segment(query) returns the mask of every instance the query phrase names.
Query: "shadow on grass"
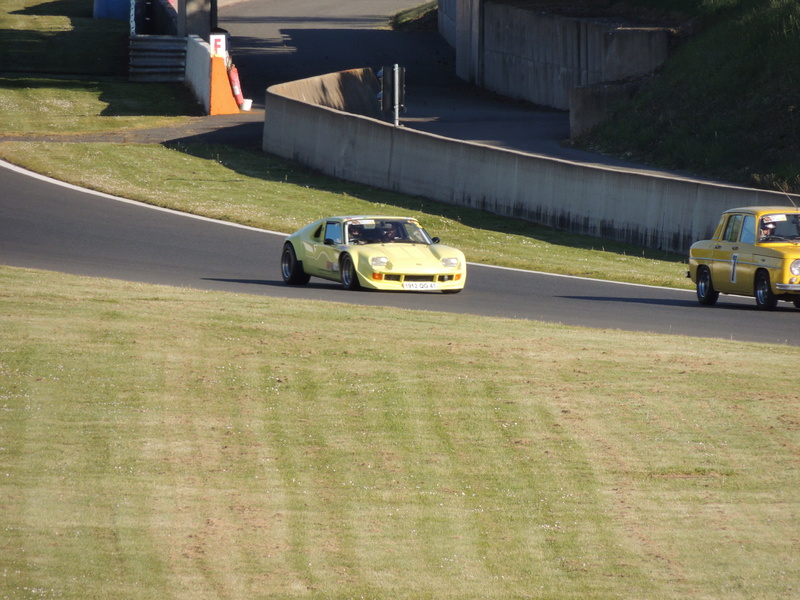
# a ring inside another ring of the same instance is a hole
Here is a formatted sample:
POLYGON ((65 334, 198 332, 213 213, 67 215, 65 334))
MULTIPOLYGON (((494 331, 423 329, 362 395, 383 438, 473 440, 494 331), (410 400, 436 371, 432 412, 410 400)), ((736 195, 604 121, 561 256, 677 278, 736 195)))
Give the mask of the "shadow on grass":
POLYGON ((200 116, 204 114, 201 106, 197 103, 188 87, 180 83, 155 83, 141 84, 125 82, 99 82, 101 93, 98 99, 107 103, 107 107, 101 112, 101 116, 200 116))
POLYGON ((39 90, 58 95, 61 91, 65 94, 83 93, 96 96, 100 102, 106 103, 106 107, 100 112, 100 116, 148 117, 153 116, 201 116, 202 112, 187 87, 177 83, 156 83, 145 85, 131 83, 121 78, 74 78, 68 74, 60 77, 51 75, 44 78, 25 75, 0 77, 0 88, 28 90, 35 96, 39 90))
POLYGON ((20 10, 11 12, 9 14, 28 16, 57 16, 86 18, 91 19, 93 16, 92 4, 75 0, 55 0, 48 2, 44 2, 34 6, 30 6, 20 10))
POLYGON ((2 72, 9 73, 75 74, 80 77, 105 76, 123 76, 127 74, 129 28, 126 23, 75 16, 70 18, 71 25, 69 30, 27 29, 0 29, 0 47, 2 51, 2 72))

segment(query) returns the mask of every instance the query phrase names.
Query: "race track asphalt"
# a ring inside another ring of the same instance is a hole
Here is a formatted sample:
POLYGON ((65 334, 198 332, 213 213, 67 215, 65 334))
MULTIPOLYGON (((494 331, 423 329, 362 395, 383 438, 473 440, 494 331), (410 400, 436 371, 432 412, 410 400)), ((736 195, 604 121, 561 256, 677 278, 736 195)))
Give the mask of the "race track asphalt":
POLYGON ((543 321, 586 327, 719 338, 800 346, 797 311, 788 304, 771 313, 757 311, 751 299, 724 297, 716 308, 699 307, 691 291, 639 286, 469 264, 467 287, 461 294, 346 292, 336 283, 314 280, 309 286, 287 287, 280 277, 279 256, 285 235, 182 214, 85 190, 27 173, 0 161, 0 186, 7 192, 0 197, 0 262, 6 265, 166 285, 287 298, 334 301, 363 306, 380 306, 543 321))

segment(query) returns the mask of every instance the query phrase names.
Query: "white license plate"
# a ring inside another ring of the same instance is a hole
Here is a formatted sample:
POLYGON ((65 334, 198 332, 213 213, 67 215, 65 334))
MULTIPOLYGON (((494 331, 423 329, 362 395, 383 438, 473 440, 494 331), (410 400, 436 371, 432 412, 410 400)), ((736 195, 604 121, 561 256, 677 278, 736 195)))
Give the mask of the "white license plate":
POLYGON ((436 290, 437 286, 435 282, 403 282, 403 289, 410 290, 436 290))

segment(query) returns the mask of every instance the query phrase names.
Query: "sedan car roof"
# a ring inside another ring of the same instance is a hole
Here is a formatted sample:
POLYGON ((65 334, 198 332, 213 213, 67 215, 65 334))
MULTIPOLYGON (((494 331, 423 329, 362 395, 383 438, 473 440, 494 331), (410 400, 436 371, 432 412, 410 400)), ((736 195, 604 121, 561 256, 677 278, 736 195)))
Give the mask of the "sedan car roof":
POLYGON ((800 214, 800 208, 788 206, 750 206, 746 207, 735 208, 726 210, 723 214, 742 212, 755 214, 772 213, 781 213, 779 212, 792 213, 796 212, 800 214))

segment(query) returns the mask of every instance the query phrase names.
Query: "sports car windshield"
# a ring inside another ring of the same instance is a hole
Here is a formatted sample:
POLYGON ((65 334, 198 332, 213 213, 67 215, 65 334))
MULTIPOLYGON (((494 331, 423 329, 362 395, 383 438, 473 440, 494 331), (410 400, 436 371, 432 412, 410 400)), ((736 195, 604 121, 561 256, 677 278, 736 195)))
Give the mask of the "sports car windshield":
POLYGON ((347 225, 348 244, 398 243, 416 243, 429 245, 433 243, 427 232, 414 221, 400 220, 389 220, 362 219, 349 221, 347 225))
POLYGON ((763 243, 776 242, 791 242, 796 243, 800 242, 800 215, 794 214, 785 214, 779 213, 775 214, 764 215, 761 219, 759 225, 759 241, 763 243))

